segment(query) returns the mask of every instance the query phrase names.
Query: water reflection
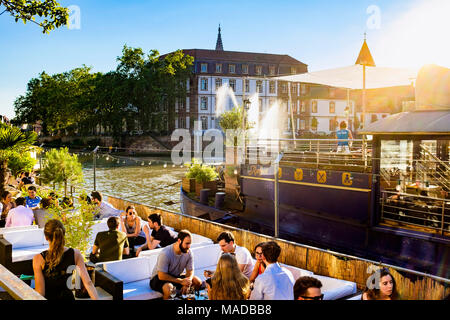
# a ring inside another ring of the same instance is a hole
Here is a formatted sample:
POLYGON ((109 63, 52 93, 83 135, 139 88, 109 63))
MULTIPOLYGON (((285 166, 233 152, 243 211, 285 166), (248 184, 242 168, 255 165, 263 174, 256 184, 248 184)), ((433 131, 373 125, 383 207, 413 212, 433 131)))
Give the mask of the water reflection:
MULTIPOLYGON (((172 167, 171 159, 161 158, 136 158, 124 160, 126 163, 114 161, 107 161, 103 158, 97 159, 96 176, 96 181, 97 189, 103 193, 118 197, 143 204, 156 206, 175 211, 180 211, 180 194, 181 180, 186 171, 186 167, 180 168, 180 166, 172 167), (146 165, 141 165, 143 160, 146 165), (163 167, 166 162, 167 164, 166 168, 163 167), (148 165, 151 160, 152 165, 148 165)), ((83 164, 83 170, 85 182, 83 186, 89 192, 93 190, 93 169, 92 158, 80 158, 83 164)))

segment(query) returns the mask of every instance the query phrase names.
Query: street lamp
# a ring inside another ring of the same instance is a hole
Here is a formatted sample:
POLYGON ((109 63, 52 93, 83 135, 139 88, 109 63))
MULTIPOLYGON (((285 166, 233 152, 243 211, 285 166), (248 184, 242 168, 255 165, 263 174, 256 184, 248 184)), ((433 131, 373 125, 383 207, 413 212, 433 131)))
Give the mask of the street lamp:
POLYGON ((248 110, 250 109, 250 105, 251 103, 249 99, 243 99, 243 103, 242 120, 242 131, 244 135, 243 143, 244 149, 243 151, 244 159, 246 159, 246 132, 247 126, 246 121, 248 110))

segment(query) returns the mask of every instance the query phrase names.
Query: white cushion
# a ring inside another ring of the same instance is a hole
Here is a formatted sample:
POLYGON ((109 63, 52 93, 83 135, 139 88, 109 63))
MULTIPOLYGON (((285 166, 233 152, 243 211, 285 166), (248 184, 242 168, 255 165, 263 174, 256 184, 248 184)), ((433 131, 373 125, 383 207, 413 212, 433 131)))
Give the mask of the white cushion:
POLYGON ((46 250, 48 250, 48 245, 44 246, 38 246, 22 248, 12 250, 12 262, 17 262, 21 261, 32 260, 35 255, 40 253, 46 250))
POLYGON ((124 300, 148 300, 152 299, 161 298, 163 295, 159 292, 152 290, 149 285, 151 279, 144 279, 146 280, 137 281, 124 284, 123 297, 124 300))
POLYGON ((196 234, 192 234, 192 244, 196 244, 205 243, 213 244, 213 240, 212 240, 209 238, 196 234))
POLYGON ((312 276, 315 274, 311 271, 305 270, 300 268, 289 265, 284 264, 280 263, 280 267, 281 266, 285 268, 291 272, 294 278, 294 280, 296 280, 300 277, 307 276, 312 276))
POLYGON ((360 295, 357 295, 348 299, 345 300, 361 300, 362 294, 358 294, 360 295))
POLYGON ((212 265, 216 265, 221 252, 220 246, 217 244, 210 244, 204 246, 192 248, 191 250, 193 254, 194 262, 194 269, 201 269, 212 265))
POLYGON ((12 227, 4 228, 0 228, 0 234, 2 234, 13 231, 30 230, 34 229, 38 229, 38 225, 32 225, 28 226, 22 226, 12 227))
POLYGON ((146 279, 148 280, 150 279, 153 268, 150 268, 150 263, 154 260, 147 257, 143 257, 139 258, 134 258, 122 260, 101 263, 103 264, 103 269, 112 275, 125 283, 133 282, 142 280, 146 279))
POLYGON ((322 285, 321 291, 324 295, 324 300, 334 300, 342 298, 357 292, 357 288, 356 283, 324 276, 314 275, 314 277, 321 281, 322 285))
POLYGON ((48 243, 45 239, 43 229, 36 228, 38 229, 34 229, 15 231, 8 232, 2 235, 6 240, 12 244, 13 250, 21 248, 32 247, 37 246, 48 245, 48 243))

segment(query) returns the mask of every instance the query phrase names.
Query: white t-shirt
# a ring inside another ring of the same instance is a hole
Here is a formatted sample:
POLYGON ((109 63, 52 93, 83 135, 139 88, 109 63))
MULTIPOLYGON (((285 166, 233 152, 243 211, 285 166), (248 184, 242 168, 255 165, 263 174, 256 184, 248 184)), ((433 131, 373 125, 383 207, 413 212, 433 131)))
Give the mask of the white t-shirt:
MULTIPOLYGON (((244 269, 243 270, 243 274, 249 279, 251 275, 254 267, 253 261, 250 253, 249 250, 244 247, 239 246, 235 244, 235 256, 238 264, 241 265, 245 265, 244 269)), ((218 259, 219 261, 221 254, 222 256, 223 251, 221 251, 219 255, 218 259)))

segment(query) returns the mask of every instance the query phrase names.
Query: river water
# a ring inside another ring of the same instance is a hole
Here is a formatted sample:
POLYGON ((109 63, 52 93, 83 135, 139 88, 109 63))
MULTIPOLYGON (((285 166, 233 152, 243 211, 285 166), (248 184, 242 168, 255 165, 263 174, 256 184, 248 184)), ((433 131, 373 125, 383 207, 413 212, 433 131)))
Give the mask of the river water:
MULTIPOLYGON (((151 205, 179 212, 180 210, 180 196, 181 180, 188 168, 177 166, 174 168, 169 158, 117 157, 114 158, 102 156, 96 162, 96 189, 105 194, 140 203, 147 205, 151 205)), ((84 181, 83 188, 89 193, 94 190, 94 175, 92 154, 91 156, 81 156, 79 158, 83 166, 84 181)))

